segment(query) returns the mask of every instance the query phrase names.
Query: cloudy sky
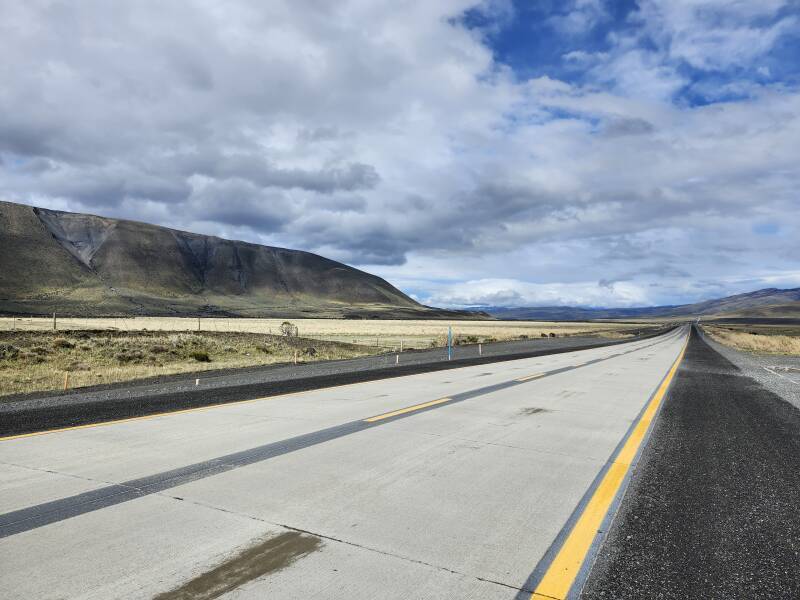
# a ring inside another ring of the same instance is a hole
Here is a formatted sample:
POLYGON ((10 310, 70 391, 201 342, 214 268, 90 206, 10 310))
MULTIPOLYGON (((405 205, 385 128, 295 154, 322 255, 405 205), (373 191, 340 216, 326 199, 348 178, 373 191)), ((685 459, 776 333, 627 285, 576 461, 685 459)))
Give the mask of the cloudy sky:
POLYGON ((313 251, 380 274, 422 301, 442 305, 552 305, 623 306, 685 302, 760 288, 800 286, 800 7, 796 0, 599 0, 531 1, 411 0, 95 1, 0 0, 0 198, 34 205, 136 219, 209 234, 313 251))

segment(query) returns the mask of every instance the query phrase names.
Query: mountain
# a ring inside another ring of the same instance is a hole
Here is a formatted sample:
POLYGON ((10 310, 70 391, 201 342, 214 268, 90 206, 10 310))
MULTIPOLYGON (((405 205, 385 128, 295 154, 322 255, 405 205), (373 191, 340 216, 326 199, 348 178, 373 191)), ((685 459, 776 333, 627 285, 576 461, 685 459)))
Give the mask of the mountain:
POLYGON ((788 289, 767 288, 760 290, 692 304, 683 305, 629 308, 608 308, 552 307, 490 307, 481 309, 500 319, 533 320, 562 320, 569 321, 601 319, 684 318, 700 317, 757 319, 762 318, 800 318, 800 288, 788 289))
POLYGON ((221 315, 260 317, 390 317, 394 318, 463 316, 467 313, 424 307, 381 278, 315 254, 200 235, 132 221, 37 208, 0 201, 0 313, 27 314, 56 313, 75 316, 130 315, 221 315))

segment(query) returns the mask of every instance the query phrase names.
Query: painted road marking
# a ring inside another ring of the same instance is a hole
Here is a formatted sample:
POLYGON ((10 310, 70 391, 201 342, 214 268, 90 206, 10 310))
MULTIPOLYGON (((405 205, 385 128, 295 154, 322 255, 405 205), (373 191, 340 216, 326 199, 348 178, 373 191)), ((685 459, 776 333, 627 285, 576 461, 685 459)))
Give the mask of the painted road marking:
MULTIPOLYGON (((83 429, 107 426, 129 422, 145 420, 163 417, 204 411, 218 408, 287 397, 319 391, 383 382, 383 379, 336 385, 323 388, 278 394, 259 398, 231 401, 183 409, 159 412, 147 415, 142 415, 113 420, 25 433, 0 437, 0 442, 83 429)), ((657 342, 644 346, 637 346, 628 351, 608 356, 602 360, 606 360, 649 347, 665 341, 661 336, 656 336, 657 342)), ((457 367, 450 370, 457 371, 463 369, 473 368, 475 364, 464 367, 457 367)), ((572 367, 566 367, 562 370, 568 370, 572 368, 577 368, 579 365, 572 367)), ((579 352, 587 349, 578 349, 571 352, 579 352)), ((528 379, 515 380, 521 382, 528 379)), ((540 374, 544 376, 550 372, 540 374)), ((629 342, 633 345, 638 342, 629 342)))
POLYGON ((538 373, 524 377, 516 379, 515 381, 520 382, 525 382, 534 379, 542 377, 546 375, 546 373, 538 373))
MULTIPOLYGON (((0 441, 4 441, 62 432, 119 424, 134 421, 146 420, 166 416, 184 414, 209 410, 226 406, 234 406, 242 404, 287 397, 302 394, 312 390, 292 392, 259 398, 226 402, 190 408, 155 413, 147 415, 143 415, 114 420, 39 431, 13 435, 5 437, 0 437, 0 441)), ((332 389, 335 387, 344 387, 358 384, 344 384, 341 386, 333 386, 325 389, 332 389)))
POLYGON ((779 373, 775 370, 779 367, 762 367, 763 369, 772 374, 778 376, 791 382, 795 384, 800 384, 800 381, 797 381, 779 373))
POLYGON ((427 402, 404 408, 365 419, 364 422, 370 423, 419 410, 432 406, 452 401, 452 398, 447 397, 427 402))
MULTIPOLYGON (((6 513, 0 515, 0 539, 50 524, 161 492, 187 483, 219 474, 324 443, 393 422, 389 413, 375 417, 384 419, 373 422, 357 420, 251 448, 160 473, 108 486, 87 492, 6 513)), ((421 414, 427 406, 446 406, 517 385, 511 381, 456 394, 449 397, 395 411, 396 418, 401 419, 421 414)))
POLYGON ((681 352, 652 398, 590 499, 557 553, 531 595, 531 600, 562 600, 567 598, 607 514, 614 500, 620 492, 629 470, 656 415, 671 382, 685 353, 689 336, 681 352))

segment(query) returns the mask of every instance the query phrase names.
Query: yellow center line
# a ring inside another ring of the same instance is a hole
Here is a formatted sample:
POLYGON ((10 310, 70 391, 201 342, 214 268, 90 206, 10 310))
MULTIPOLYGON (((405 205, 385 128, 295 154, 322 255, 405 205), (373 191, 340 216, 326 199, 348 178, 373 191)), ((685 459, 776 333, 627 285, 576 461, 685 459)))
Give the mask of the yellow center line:
POLYGON ((688 341, 688 337, 678 357, 646 408, 621 450, 611 465, 558 552, 531 596, 531 600, 540 600, 544 598, 566 598, 600 528, 616 496, 653 420, 684 355, 688 341))
POLYGON ((516 379, 515 381, 519 382, 523 382, 542 377, 547 373, 537 373, 531 375, 516 379))
POLYGON ((443 398, 427 402, 404 408, 365 419, 364 422, 374 422, 415 411, 428 407, 452 401, 450 397, 443 398))

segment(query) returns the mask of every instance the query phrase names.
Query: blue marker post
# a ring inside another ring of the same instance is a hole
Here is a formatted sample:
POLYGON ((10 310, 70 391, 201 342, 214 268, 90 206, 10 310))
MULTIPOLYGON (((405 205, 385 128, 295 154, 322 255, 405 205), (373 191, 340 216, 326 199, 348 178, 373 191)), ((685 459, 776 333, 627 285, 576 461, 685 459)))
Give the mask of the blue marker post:
POLYGON ((451 360, 452 354, 452 330, 451 326, 448 326, 448 360, 451 360))

